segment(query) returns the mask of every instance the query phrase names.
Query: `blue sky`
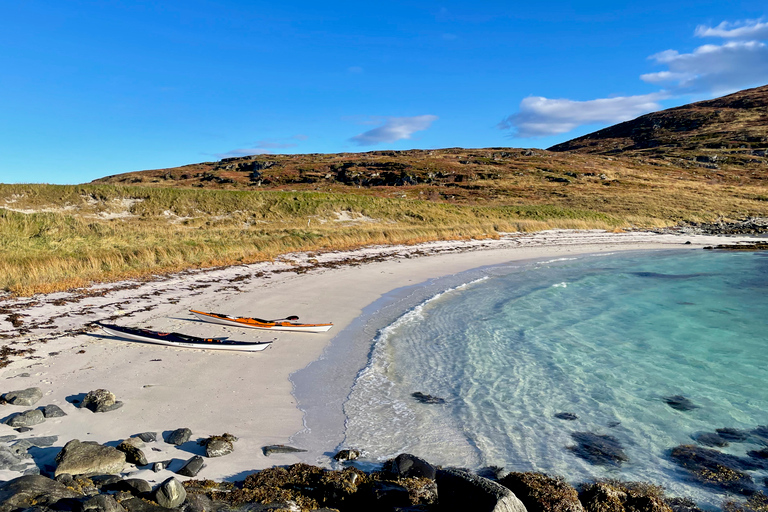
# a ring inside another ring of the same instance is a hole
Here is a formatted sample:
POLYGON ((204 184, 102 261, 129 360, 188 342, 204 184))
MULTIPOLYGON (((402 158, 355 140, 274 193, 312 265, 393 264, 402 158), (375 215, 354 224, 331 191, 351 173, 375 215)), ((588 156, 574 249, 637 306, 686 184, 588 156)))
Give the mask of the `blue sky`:
POLYGON ((659 0, 634 1, 444 2, 277 2, 220 0, 149 1, 11 0, 0 3, 0 182, 83 183, 109 174, 181 165, 255 153, 332 153, 393 149, 461 147, 546 147, 638 115, 768 83, 768 14, 765 1, 659 0))

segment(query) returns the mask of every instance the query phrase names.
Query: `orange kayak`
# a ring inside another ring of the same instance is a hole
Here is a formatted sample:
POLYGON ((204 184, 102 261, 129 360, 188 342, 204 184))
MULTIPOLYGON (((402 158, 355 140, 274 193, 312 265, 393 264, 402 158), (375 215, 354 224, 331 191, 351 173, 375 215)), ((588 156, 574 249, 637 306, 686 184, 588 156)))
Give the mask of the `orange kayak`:
POLYGON ((299 318, 294 315, 283 319, 271 320, 265 320, 257 318, 240 317, 194 310, 188 310, 199 319, 208 322, 232 326, 244 327, 276 331, 309 332, 316 333, 329 331, 333 325, 332 323, 316 324, 311 324, 299 323, 293 322, 299 318))

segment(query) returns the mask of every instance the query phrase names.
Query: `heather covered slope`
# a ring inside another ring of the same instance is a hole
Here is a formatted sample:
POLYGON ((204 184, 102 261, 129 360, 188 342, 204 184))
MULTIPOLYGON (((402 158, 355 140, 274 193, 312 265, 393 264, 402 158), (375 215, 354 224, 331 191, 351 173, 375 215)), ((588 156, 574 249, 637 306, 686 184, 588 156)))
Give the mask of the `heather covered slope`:
POLYGON ((765 179, 768 153, 768 86, 763 86, 711 100, 699 102, 650 114, 553 146, 548 150, 560 153, 575 153, 601 155, 619 155, 630 158, 647 159, 684 168, 702 167, 718 171, 733 173, 758 174, 765 179))

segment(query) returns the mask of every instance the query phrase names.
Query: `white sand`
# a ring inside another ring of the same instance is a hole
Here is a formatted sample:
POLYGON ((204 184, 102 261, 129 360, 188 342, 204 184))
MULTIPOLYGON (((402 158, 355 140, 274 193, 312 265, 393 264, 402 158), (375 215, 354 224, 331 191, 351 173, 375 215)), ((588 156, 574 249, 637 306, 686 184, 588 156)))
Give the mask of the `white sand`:
MULTIPOLYGON (((58 441, 50 448, 30 450, 39 466, 54 465, 53 457, 69 439, 90 440, 113 445, 130 436, 149 431, 161 434, 185 426, 193 431, 192 441, 176 448, 160 440, 143 448, 150 462, 175 459, 169 470, 177 470, 185 460, 205 451, 193 441, 227 432, 239 437, 232 455, 208 459, 198 478, 237 480, 257 469, 301 461, 301 454, 262 455, 263 445, 288 443, 291 436, 304 427, 292 393, 290 374, 317 360, 336 334, 361 314, 362 309, 393 289, 483 266, 518 260, 634 249, 696 248, 725 242, 722 237, 661 235, 645 233, 551 231, 528 235, 510 235, 498 241, 445 242, 406 247, 370 248, 352 252, 319 255, 293 254, 277 262, 187 273, 144 283, 125 283, 91 288, 91 298, 82 293, 58 294, 0 301, 0 306, 20 314, 30 332, 2 342, 14 348, 34 347, 33 357, 18 357, 0 373, 1 393, 37 386, 46 396, 33 407, 4 405, 2 417, 52 403, 66 411, 67 417, 50 419, 17 438, 58 435, 58 441), (193 350, 121 341, 106 336, 88 324, 121 314, 113 323, 202 336, 228 336, 236 340, 276 340, 267 351, 256 353, 193 350), (186 312, 188 308, 273 319, 296 313, 305 322, 334 322, 334 328, 326 334, 279 333, 201 323, 186 312), (112 412, 96 414, 73 406, 71 399, 100 387, 112 391, 125 406, 112 412), (294 273, 314 259, 322 263, 368 258, 386 255, 385 260, 294 273), (88 333, 74 332, 86 326, 88 333)), ((157 483, 174 474, 167 470, 157 473, 128 466, 125 472, 157 483)), ((0 313, 0 334, 14 335, 18 331, 0 313)), ((0 471, 2 480, 20 476, 20 472, 0 471)), ((0 435, 17 434, 9 426, 0 424, 0 435)))

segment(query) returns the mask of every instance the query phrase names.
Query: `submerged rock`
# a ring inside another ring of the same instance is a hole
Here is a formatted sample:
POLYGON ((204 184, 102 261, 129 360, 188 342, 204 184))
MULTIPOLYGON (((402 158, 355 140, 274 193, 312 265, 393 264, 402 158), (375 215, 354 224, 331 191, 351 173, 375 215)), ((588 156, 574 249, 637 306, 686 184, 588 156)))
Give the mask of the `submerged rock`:
POLYGON ((674 395, 672 396, 664 397, 663 401, 672 408, 676 410, 683 411, 690 411, 699 408, 694 403, 687 398, 681 395, 674 395))
POLYGON ((746 442, 749 438, 749 433, 745 431, 741 431, 737 429, 733 428, 720 428, 716 429, 716 433, 723 439, 727 441, 734 442, 746 442))
POLYGON ((568 421, 573 421, 578 419, 578 417, 576 414, 568 412, 560 412, 560 413, 553 414, 555 418, 568 421))
POLYGON ((732 455, 724 454, 719 451, 700 447, 693 445, 682 445, 673 449, 670 453, 670 457, 673 462, 689 471, 699 484, 741 494, 753 494, 755 489, 752 477, 743 470, 756 469, 761 465, 732 455))
POLYGON ((572 451, 576 455, 595 465, 618 465, 629 459, 624 452, 620 442, 614 437, 607 435, 600 435, 589 432, 575 432, 570 435, 578 444, 567 448, 572 451))
POLYGON ((445 403, 445 399, 431 395, 420 392, 414 392, 411 396, 421 403, 428 404, 441 404, 445 403))
POLYGON ((715 433, 705 432, 693 436, 693 439, 700 444, 705 446, 716 447, 725 447, 729 445, 728 441, 719 435, 715 433))

